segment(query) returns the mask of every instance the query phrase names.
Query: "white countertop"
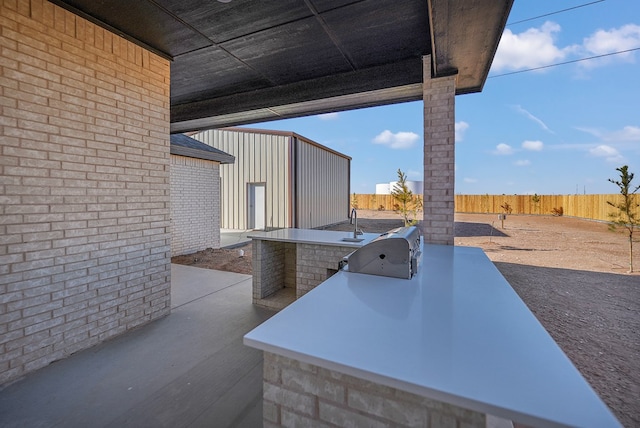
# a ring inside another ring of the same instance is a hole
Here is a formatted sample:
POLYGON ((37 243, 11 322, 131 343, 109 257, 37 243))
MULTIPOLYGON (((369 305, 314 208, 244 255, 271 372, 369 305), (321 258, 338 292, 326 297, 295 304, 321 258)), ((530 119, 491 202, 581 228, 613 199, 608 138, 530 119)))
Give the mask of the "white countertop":
POLYGON ((425 245, 420 272, 410 280, 341 272, 333 276, 246 335, 243 342, 249 346, 445 402, 534 426, 620 427, 620 424, 486 256, 479 248, 425 245))
POLYGON ((357 236, 364 240, 360 242, 354 242, 342 241, 343 238, 353 238, 353 231, 336 231, 309 229, 298 229, 291 228, 287 229, 282 229, 266 232, 254 232, 246 236, 249 238, 263 240, 287 242, 337 246, 342 246, 358 248, 381 235, 377 233, 365 233, 357 236))

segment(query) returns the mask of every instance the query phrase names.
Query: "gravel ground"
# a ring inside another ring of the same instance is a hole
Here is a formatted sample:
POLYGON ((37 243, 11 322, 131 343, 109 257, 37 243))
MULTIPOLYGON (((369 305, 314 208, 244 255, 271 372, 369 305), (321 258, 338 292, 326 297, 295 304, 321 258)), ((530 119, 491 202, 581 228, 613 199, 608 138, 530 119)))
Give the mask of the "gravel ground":
MULTIPOLYGON (((540 216, 508 216, 503 225, 497 215, 479 214, 456 214, 455 245, 481 247, 538 319, 625 427, 640 427, 640 313, 640 241, 634 240, 636 273, 628 274, 629 265, 628 238, 622 233, 609 231, 605 223, 562 217, 540 216)), ((228 250, 208 250, 186 256, 173 257, 172 262, 202 267, 251 274, 251 244, 242 247, 245 257, 239 257, 238 249, 228 250)), ((366 232, 383 232, 402 225, 398 215, 392 212, 359 210, 358 215, 359 226, 366 232)), ((351 226, 346 222, 327 228, 334 230, 351 230, 351 226)))

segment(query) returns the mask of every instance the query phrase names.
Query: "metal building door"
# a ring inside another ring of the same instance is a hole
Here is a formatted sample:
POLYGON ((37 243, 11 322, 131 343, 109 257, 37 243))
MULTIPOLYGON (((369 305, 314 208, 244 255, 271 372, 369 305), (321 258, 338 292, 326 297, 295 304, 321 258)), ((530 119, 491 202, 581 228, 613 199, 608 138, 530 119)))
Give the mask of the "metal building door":
POLYGON ((248 194, 249 201, 248 214, 248 229, 259 230, 265 229, 266 201, 266 197, 265 184, 248 183, 248 194))

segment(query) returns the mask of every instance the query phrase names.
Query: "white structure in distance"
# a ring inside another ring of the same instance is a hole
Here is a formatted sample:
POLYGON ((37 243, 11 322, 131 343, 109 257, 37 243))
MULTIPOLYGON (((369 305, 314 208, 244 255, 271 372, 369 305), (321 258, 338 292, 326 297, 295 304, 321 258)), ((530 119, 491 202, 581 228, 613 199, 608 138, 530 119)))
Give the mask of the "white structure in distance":
MULTIPOLYGON (((393 180, 393 182, 376 184, 375 194, 384 195, 391 194, 391 192, 399 182, 393 180)), ((424 185, 423 181, 414 181, 408 180, 404 183, 406 183, 408 189, 415 195, 421 196, 423 192, 424 185)))

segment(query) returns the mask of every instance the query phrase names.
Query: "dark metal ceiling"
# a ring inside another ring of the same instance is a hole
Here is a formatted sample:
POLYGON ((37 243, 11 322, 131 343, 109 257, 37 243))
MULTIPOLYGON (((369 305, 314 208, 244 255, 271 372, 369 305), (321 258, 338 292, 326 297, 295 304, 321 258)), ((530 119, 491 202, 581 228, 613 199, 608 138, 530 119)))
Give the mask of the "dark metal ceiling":
POLYGON ((183 132, 421 99, 422 56, 432 54, 432 76, 437 77, 457 72, 457 93, 477 92, 482 89, 513 0, 234 0, 227 2, 206 0, 52 0, 57 4, 94 21, 172 60, 171 69, 171 132, 183 132))

